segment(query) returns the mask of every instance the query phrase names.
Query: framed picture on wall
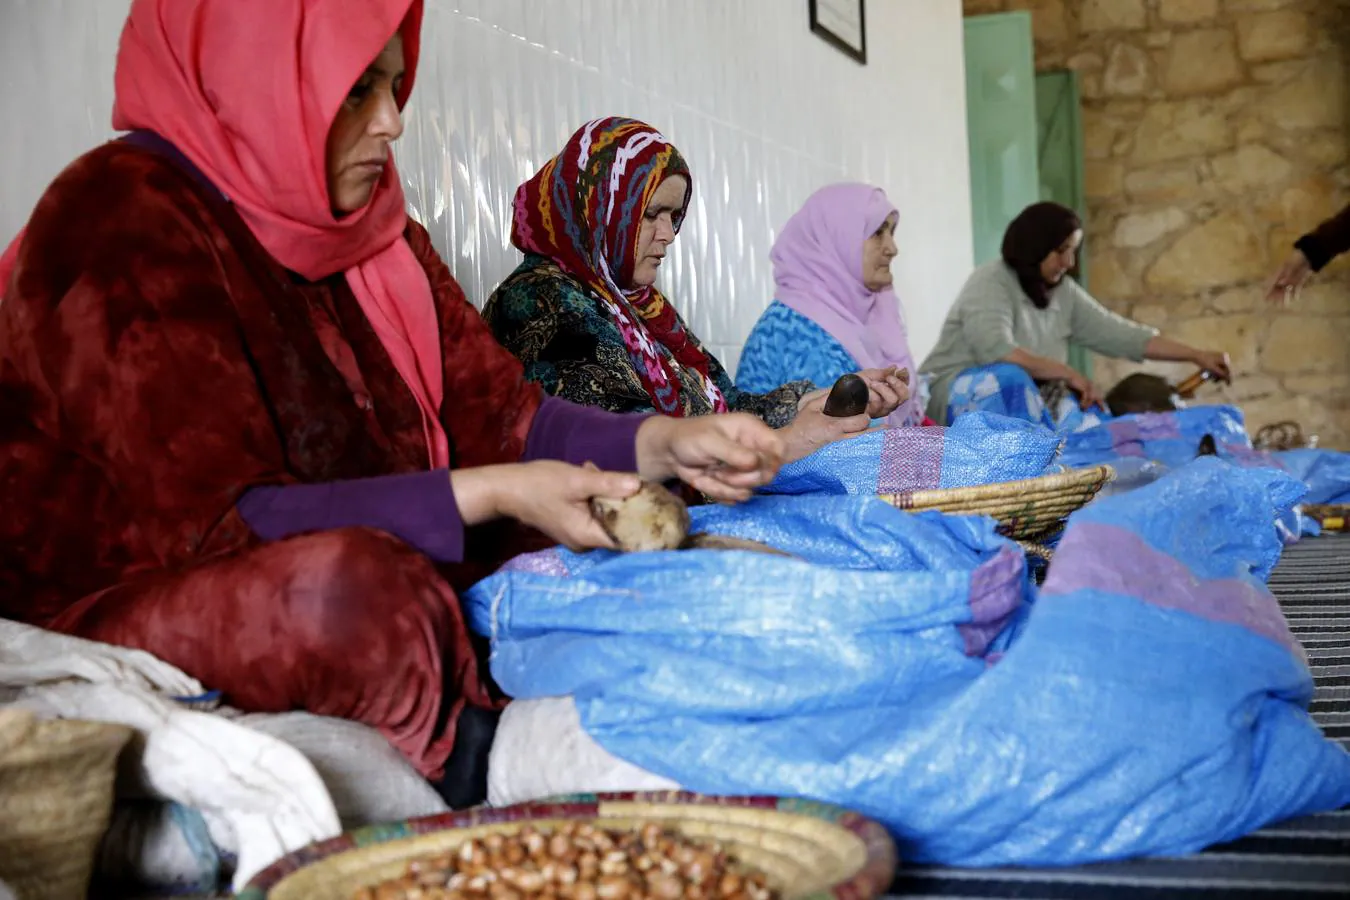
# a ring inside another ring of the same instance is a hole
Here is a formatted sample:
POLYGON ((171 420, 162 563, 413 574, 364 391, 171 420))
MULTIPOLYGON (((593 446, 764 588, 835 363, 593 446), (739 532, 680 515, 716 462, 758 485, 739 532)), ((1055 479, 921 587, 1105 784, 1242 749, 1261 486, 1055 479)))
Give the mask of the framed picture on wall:
POLYGON ((866 38, 864 0, 809 0, 809 9, 811 30, 832 45, 861 64, 866 65, 866 38))

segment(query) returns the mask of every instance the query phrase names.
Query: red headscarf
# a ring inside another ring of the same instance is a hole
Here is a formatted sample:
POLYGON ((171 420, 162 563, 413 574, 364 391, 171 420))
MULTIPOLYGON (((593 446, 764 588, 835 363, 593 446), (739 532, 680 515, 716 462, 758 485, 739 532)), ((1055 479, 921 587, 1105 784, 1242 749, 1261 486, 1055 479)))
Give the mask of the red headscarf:
POLYGON ((657 411, 674 417, 685 414, 680 395, 681 380, 674 366, 653 348, 653 340, 669 349, 673 362, 695 374, 705 402, 715 413, 728 411, 725 399, 711 378, 708 356, 692 338, 662 294, 653 287, 629 288, 637 260, 640 223, 653 194, 666 179, 678 175, 691 180, 680 209, 673 218, 677 234, 692 193, 692 181, 685 160, 660 132, 643 122, 616 116, 589 121, 573 134, 561 152, 516 190, 511 240, 518 249, 551 258, 564 272, 586 285, 602 304, 621 332, 629 356, 657 411))
MULTIPOLYGON (((449 465, 448 442, 438 416, 444 391, 438 326, 429 281, 402 235, 407 220, 399 177, 391 159, 367 207, 337 219, 332 210, 327 184, 326 139, 342 101, 395 33, 403 35, 406 70, 399 105, 411 92, 418 57, 423 0, 134 0, 121 39, 115 78, 114 129, 154 131, 173 144, 227 196, 262 245, 285 267, 315 281, 342 271, 368 319, 421 408, 432 466, 449 465)), ((0 288, 9 283, 22 234, 0 260, 0 288)))

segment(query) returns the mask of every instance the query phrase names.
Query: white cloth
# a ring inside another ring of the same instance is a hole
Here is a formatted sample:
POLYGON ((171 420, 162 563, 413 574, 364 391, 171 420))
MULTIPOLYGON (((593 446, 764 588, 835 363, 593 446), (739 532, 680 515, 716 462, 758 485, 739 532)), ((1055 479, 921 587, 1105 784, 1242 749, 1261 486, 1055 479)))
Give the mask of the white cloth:
POLYGON ((344 830, 447 812, 449 807, 427 780, 376 730, 360 723, 302 712, 240 715, 235 721, 250 728, 275 737, 300 750, 314 766, 327 786, 344 830))
MULTIPOLYGON (((303 753, 324 781, 344 830, 446 812, 448 807, 438 793, 378 731, 359 723, 297 711, 274 714, 243 714, 224 708, 217 713, 244 727, 278 738, 303 753)), ((122 802, 117 809, 102 847, 98 873, 116 883, 137 883, 175 894, 203 892, 212 887, 221 863, 209 823, 184 807, 161 802, 122 802)), ((233 836, 227 833, 224 839, 233 844, 233 836)))
POLYGON ((680 789, 677 783, 644 770, 609 753, 582 728, 573 697, 514 700, 503 712, 489 757, 488 800, 492 806, 502 806, 563 794, 615 791, 659 791, 680 789))
POLYGON ((286 743, 218 715, 184 709, 169 697, 202 695, 202 686, 184 673, 146 653, 95 643, 0 619, 0 687, 14 703, 46 716, 120 723, 133 727, 139 734, 121 760, 119 793, 171 800, 200 810, 218 846, 237 854, 235 889, 277 858, 308 843, 339 834, 338 814, 321 778, 303 754, 286 743))
POLYGON ((200 682, 174 667, 143 651, 109 645, 61 634, 0 618, 0 686, 12 688, 73 679, 88 682, 116 682, 171 696, 198 696, 205 692, 200 682))

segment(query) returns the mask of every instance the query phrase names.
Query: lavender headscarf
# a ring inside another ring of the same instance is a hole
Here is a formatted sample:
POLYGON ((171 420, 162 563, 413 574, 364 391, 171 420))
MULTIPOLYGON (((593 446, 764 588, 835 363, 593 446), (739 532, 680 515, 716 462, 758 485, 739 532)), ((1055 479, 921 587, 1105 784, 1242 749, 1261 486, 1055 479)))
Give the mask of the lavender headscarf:
MULTIPOLYGON (((771 250, 777 300, 820 325, 842 345, 863 368, 895 366, 908 370, 912 387, 916 387, 916 372, 898 299, 890 287, 874 293, 863 284, 862 259, 864 243, 896 209, 880 188, 858 183, 838 183, 817 190, 787 223, 771 250)), ((922 417, 913 394, 886 419, 893 426, 918 424, 922 417)))

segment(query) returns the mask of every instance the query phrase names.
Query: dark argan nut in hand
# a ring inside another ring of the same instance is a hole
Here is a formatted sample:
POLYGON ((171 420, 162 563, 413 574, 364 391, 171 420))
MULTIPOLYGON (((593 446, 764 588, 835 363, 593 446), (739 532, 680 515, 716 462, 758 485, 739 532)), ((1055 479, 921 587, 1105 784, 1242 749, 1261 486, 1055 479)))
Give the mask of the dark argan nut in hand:
POLYGON ((870 395, 869 389, 865 381, 858 375, 850 373, 842 376, 836 381, 827 398, 823 410, 825 415, 835 417, 852 417, 866 412, 870 395))

